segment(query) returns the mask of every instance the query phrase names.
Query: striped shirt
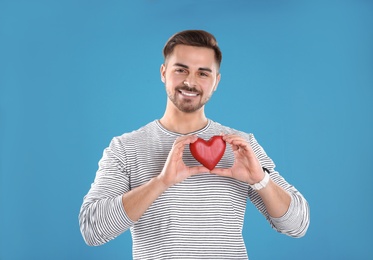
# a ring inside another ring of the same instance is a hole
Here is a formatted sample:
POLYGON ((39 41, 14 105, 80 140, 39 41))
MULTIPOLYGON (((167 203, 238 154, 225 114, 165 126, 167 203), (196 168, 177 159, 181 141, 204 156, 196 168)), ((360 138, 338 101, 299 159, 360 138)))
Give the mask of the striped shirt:
MULTIPOLYGON (((309 225, 309 209, 307 201, 296 188, 288 183, 275 170, 275 165, 255 139, 253 135, 232 129, 210 120, 206 127, 193 133, 206 140, 221 133, 234 133, 244 137, 251 145, 262 167, 269 170, 271 179, 290 193, 291 197, 290 207, 285 215, 280 218, 273 218, 269 216, 259 195, 247 184, 234 179, 207 173, 197 174, 170 188, 158 197, 138 221, 134 222, 127 216, 122 203, 122 195, 128 191, 144 184, 161 172, 169 152, 175 140, 180 134, 168 131, 156 120, 135 131, 114 138, 104 152, 94 181, 88 193, 84 198, 79 217, 81 232, 87 244, 95 246, 104 244, 129 229, 132 234, 134 259, 248 259, 242 233, 246 203, 248 198, 265 217, 275 230, 293 237, 300 237, 304 235, 309 225)), ((224 155, 216 167, 227 168, 233 166, 234 156, 231 148, 228 144, 224 155)), ((186 146, 183 156, 184 163, 189 166, 199 165, 186 146)))

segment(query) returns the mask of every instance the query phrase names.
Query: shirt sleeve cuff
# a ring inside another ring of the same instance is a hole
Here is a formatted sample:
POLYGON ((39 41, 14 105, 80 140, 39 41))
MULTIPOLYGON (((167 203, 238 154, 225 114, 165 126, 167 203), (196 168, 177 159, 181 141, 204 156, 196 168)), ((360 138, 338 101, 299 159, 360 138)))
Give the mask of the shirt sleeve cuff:
POLYGON ((289 226, 291 226, 291 223, 295 223, 294 222, 298 217, 298 212, 294 209, 296 209, 295 204, 295 200, 293 194, 289 194, 291 195, 291 199, 289 207, 286 213, 282 216, 278 218, 272 217, 270 217, 271 221, 276 229, 281 232, 283 233, 287 231, 289 226))
POLYGON ((122 196, 118 196, 115 201, 115 206, 118 210, 117 212, 119 213, 118 216, 117 215, 119 221, 117 222, 119 226, 119 229, 127 229, 128 227, 132 227, 136 222, 130 219, 125 210, 123 204, 122 200, 122 196))

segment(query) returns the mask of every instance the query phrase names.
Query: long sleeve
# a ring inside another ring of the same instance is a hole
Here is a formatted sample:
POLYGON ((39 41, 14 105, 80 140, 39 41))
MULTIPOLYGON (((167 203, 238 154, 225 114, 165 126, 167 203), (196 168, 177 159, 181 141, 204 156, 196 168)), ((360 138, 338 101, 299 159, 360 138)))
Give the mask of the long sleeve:
POLYGON ((103 244, 118 236, 135 223, 129 218, 124 210, 122 202, 122 195, 130 190, 129 175, 126 166, 126 157, 118 138, 114 138, 109 147, 105 149, 102 157, 99 163, 99 167, 94 181, 88 193, 84 198, 80 211, 79 218, 80 230, 85 241, 88 245, 95 246, 103 244))
POLYGON ((310 221, 310 212, 308 203, 302 194, 293 186, 288 183, 275 169, 275 164, 267 155, 261 146, 257 142, 253 135, 250 135, 250 143, 262 166, 270 172, 270 178, 278 185, 288 192, 291 197, 291 202, 287 212, 281 218, 274 218, 270 217, 266 210, 263 202, 257 192, 250 188, 249 191, 249 198, 266 218, 274 229, 281 233, 285 234, 289 236, 298 238, 304 236, 308 228, 310 221))
POLYGON ((286 214, 280 218, 270 218, 271 222, 276 229, 276 230, 289 236, 299 238, 305 235, 308 228, 310 219, 309 216, 309 207, 307 202, 302 195, 298 192, 291 192, 291 203, 288 210, 286 214))

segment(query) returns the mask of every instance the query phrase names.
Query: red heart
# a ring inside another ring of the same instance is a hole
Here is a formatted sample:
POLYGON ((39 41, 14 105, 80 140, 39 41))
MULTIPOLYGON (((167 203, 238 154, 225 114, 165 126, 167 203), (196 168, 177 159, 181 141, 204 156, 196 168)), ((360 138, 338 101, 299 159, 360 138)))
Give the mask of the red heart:
POLYGON ((195 142, 190 144, 190 149, 191 153, 195 159, 203 165, 210 170, 214 169, 217 164, 220 160, 224 154, 226 146, 226 142, 222 138, 222 136, 213 136, 210 140, 206 141, 204 139, 198 138, 195 142))

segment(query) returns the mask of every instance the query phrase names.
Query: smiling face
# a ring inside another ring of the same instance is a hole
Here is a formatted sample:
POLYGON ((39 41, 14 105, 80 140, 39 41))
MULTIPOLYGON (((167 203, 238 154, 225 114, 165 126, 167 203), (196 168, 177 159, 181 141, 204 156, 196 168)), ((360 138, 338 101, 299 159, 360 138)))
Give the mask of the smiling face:
POLYGON ((161 67, 161 76, 162 80, 165 84, 166 91, 168 96, 168 102, 172 102, 173 106, 182 112, 191 113, 200 110, 207 102, 215 91, 220 80, 220 75, 218 71, 218 66, 216 62, 213 50, 209 48, 184 45, 177 45, 161 67))

